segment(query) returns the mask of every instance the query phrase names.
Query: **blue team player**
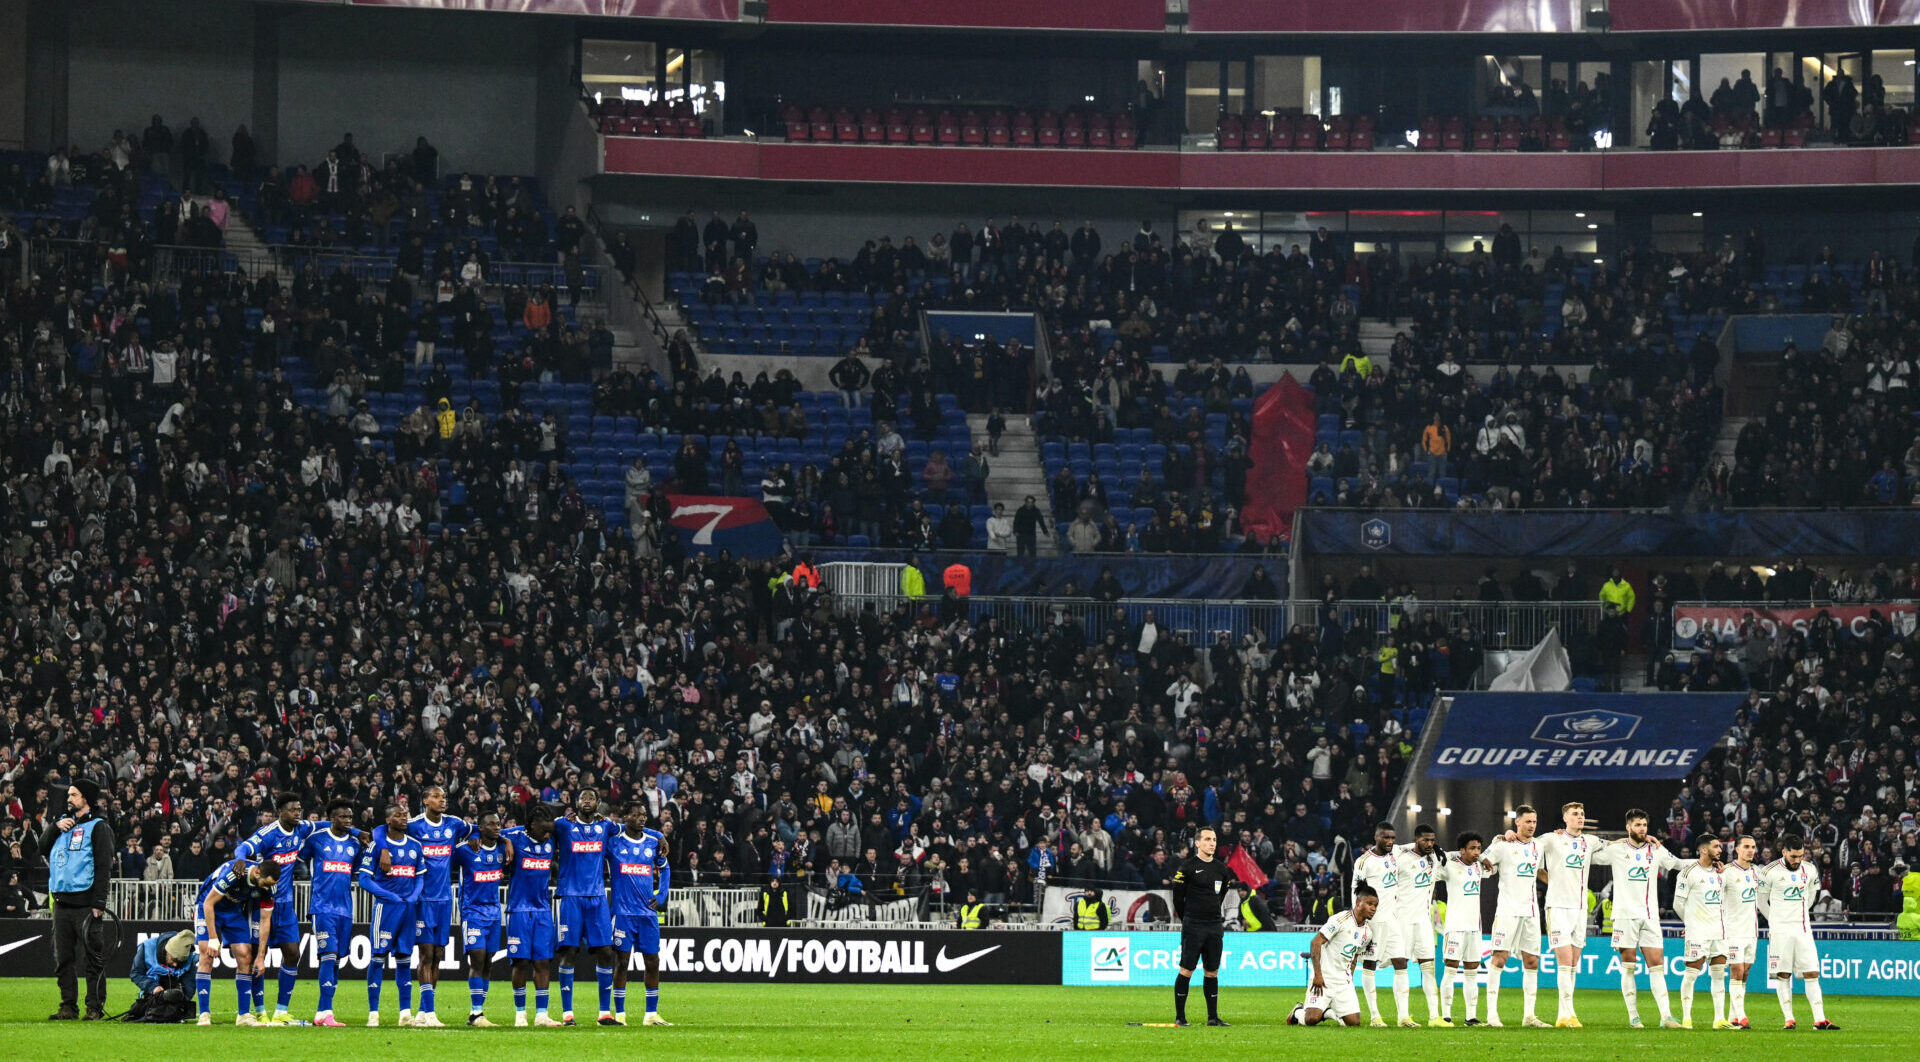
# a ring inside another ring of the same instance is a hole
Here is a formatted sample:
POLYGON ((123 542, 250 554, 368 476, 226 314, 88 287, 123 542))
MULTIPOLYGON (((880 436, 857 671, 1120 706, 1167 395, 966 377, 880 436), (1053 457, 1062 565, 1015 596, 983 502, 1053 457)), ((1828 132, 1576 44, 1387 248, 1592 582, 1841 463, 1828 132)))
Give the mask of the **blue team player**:
POLYGON ((196 980, 199 1025, 211 1025, 210 995, 213 968, 223 947, 230 951, 236 967, 235 983, 238 1002, 237 1026, 258 1026, 249 998, 262 972, 264 956, 257 946, 264 934, 270 934, 275 910, 274 893, 280 869, 270 861, 251 863, 237 857, 223 863, 202 882, 195 899, 195 936, 200 952, 196 980))
POLYGON ((660 926, 659 913, 666 901, 670 883, 667 843, 662 834, 646 827, 648 812, 645 802, 633 799, 624 807, 624 830, 610 841, 609 861, 612 868, 613 947, 618 954, 613 991, 614 1018, 601 1017, 600 1024, 625 1024, 626 985, 635 950, 644 957, 646 990, 644 1025, 671 1025, 658 1015, 660 926))
POLYGON ((492 1027, 484 1013, 492 955, 500 947, 501 929, 500 887, 506 876, 509 846, 501 842, 499 815, 489 810, 475 820, 475 835, 454 851, 453 860, 459 871, 462 939, 467 961, 471 1003, 467 1023, 472 1026, 492 1027))
POLYGON ((278 984, 277 1001, 271 1020, 265 1017, 265 979, 253 995, 255 1010, 263 1025, 283 1025, 293 1022, 289 1008, 296 983, 299 963, 300 927, 295 913, 293 864, 299 860, 302 848, 313 833, 326 824, 302 819, 303 806, 299 796, 284 792, 276 798, 276 819, 236 845, 235 855, 250 862, 270 861, 280 873, 273 900, 282 917, 272 921, 270 938, 263 941, 264 969, 276 972, 278 984))
POLYGON ((360 833, 353 827, 354 805, 349 799, 335 798, 328 803, 329 828, 312 834, 298 854, 308 865, 311 882, 309 907, 316 952, 319 958, 319 1003, 313 1024, 325 1027, 342 1027, 333 1015, 333 1000, 337 986, 339 957, 351 946, 353 913, 352 887, 362 852, 360 833))
POLYGON ((613 964, 611 919, 606 897, 607 845, 617 830, 614 822, 598 814, 598 792, 589 786, 575 795, 573 811, 555 822, 555 856, 559 869, 556 893, 560 902, 558 939, 562 1024, 575 1025, 573 1009, 574 963, 583 949, 591 951, 596 964, 601 1019, 610 1019, 613 964))
POLYGON ((536 984, 536 1017, 532 1024, 539 1027, 559 1026, 548 1014, 550 966, 555 940, 551 892, 552 871, 554 864, 554 815, 544 806, 534 807, 527 826, 510 829, 502 834, 509 871, 506 923, 508 957, 512 964, 516 1027, 528 1027, 526 984, 530 972, 536 984))
POLYGON ((423 793, 423 813, 412 818, 407 826, 410 836, 420 844, 424 858, 424 882, 419 903, 415 940, 420 952, 417 969, 422 1003, 413 1024, 423 1027, 445 1027, 437 1017, 436 996, 439 967, 450 937, 452 912, 452 860, 454 849, 472 835, 474 827, 463 819, 445 814, 447 799, 444 789, 436 784, 423 793))
POLYGON ((397 959, 395 976, 400 998, 399 1025, 411 1026, 412 989, 408 959, 414 947, 419 898, 424 877, 424 858, 419 843, 409 837, 407 812, 400 804, 387 807, 385 824, 375 828, 363 855, 358 880, 360 887, 375 897, 371 923, 372 959, 366 973, 369 1005, 368 1027, 379 1027, 381 987, 389 957, 397 959))

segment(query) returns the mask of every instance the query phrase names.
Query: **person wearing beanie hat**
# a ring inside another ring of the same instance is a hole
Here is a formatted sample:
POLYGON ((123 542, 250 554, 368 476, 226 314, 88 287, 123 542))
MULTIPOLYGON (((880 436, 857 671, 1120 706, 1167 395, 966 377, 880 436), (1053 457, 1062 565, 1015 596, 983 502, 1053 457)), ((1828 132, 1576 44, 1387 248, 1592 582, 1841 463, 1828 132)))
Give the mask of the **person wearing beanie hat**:
POLYGON ((50 824, 40 839, 41 850, 47 854, 53 923, 53 947, 62 1002, 50 1020, 79 1019, 77 975, 84 975, 87 985, 85 1020, 100 1020, 105 1017, 104 921, 115 842, 111 827, 97 816, 96 806, 102 794, 99 784, 82 776, 71 779, 67 791, 68 814, 50 824))

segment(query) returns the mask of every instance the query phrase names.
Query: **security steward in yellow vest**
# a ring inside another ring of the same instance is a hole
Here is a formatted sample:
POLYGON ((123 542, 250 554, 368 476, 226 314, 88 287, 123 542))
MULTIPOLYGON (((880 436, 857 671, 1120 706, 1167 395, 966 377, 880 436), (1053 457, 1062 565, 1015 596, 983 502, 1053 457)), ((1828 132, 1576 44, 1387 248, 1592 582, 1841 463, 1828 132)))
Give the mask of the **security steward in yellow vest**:
POLYGON ((764 926, 768 928, 784 928, 791 925, 790 897, 784 884, 778 876, 772 876, 763 888, 761 895, 759 912, 764 926))
POLYGON ((986 928, 990 921, 990 914, 986 905, 980 903, 977 894, 969 892, 964 903, 960 905, 956 916, 955 927, 962 930, 976 930, 986 928))
POLYGON ((1248 932, 1270 931, 1276 929, 1276 921, 1264 899, 1245 882, 1236 883, 1236 888, 1240 894, 1239 915, 1243 931, 1248 932))
POLYGON ((1109 924, 1110 916, 1106 905, 1101 897, 1101 891, 1096 888, 1089 888, 1074 899, 1073 930, 1094 931, 1106 929, 1109 924))

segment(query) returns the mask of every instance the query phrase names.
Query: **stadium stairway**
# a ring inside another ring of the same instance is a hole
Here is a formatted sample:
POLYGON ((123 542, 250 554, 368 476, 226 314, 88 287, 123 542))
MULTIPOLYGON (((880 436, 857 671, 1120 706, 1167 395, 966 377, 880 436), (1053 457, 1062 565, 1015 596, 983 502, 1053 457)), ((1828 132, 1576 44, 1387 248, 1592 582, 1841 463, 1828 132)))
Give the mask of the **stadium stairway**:
MULTIPOLYGON (((1736 465, 1735 454, 1738 438, 1750 418, 1742 417, 1725 417, 1723 421, 1712 452, 1712 458, 1723 460, 1730 469, 1736 465)), ((1710 471, 1712 467, 1712 460, 1708 460, 1703 471, 1710 471)))
POLYGON ((1389 357, 1395 335, 1403 329, 1399 326, 1375 319, 1363 317, 1358 324, 1359 339, 1362 351, 1378 364, 1384 365, 1389 363, 1389 357))
MULTIPOLYGON (((1031 494, 1051 519, 1045 472, 1041 462, 1038 441, 1028 418, 1021 416, 1009 417, 1006 429, 1002 436, 999 456, 990 458, 990 473, 987 483, 988 505, 1005 503, 1007 514, 1012 515, 1023 505, 1026 497, 1031 494)), ((1038 536, 1037 549, 1040 556, 1061 556, 1063 551, 1057 534, 1038 536)), ((985 440, 987 414, 970 414, 967 419, 970 432, 978 439, 985 440)))

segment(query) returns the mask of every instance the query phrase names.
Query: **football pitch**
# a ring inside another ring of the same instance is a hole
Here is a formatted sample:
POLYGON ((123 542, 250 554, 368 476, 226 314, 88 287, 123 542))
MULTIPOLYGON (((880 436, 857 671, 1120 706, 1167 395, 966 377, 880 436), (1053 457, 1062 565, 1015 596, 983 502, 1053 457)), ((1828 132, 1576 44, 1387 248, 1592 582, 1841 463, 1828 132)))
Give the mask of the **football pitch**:
MULTIPOLYGON (((59 996, 51 979, 0 979, 0 1037, 8 1062, 145 1058, 273 1058, 277 1062, 442 1059, 458 1051, 491 1061, 631 1058, 638 1054, 681 1062, 703 1059, 925 1059, 1031 1062, 1039 1055, 1181 1061, 1190 1057, 1331 1060, 1377 1057, 1483 1057, 1538 1049, 1556 1060, 1817 1051, 1824 1060, 1910 1057, 1920 1039, 1920 1006, 1910 999, 1829 996, 1829 1015, 1844 1031, 1816 1033, 1799 996, 1800 1029, 1784 1034, 1772 994, 1749 993, 1753 1032, 1712 1032, 1710 1000, 1699 992, 1695 1031, 1628 1030, 1618 993, 1580 992, 1584 1030, 1520 1029, 1518 991, 1502 998, 1506 1029, 1291 1028, 1284 1018, 1301 993, 1291 989, 1223 990, 1220 1008, 1231 1029, 1131 1027, 1125 1023, 1170 1021, 1170 991, 1144 988, 814 986, 738 984, 663 984, 661 1012, 675 1027, 641 1027, 637 990, 628 1028, 592 1026, 554 1029, 513 1029, 511 986, 497 983, 489 997, 488 1018, 505 1028, 466 1029, 466 982, 444 980, 439 1006, 446 1030, 395 1028, 396 991, 390 981, 383 994, 385 1027, 366 1029, 364 988, 357 982, 342 983, 335 1012, 347 1029, 234 1027, 232 982, 215 983, 216 1027, 47 1022, 59 996)), ((303 979, 293 1012, 310 1018, 317 987, 303 979)), ((130 983, 110 983, 109 1009, 123 1008, 131 997, 130 983)), ((596 991, 590 983, 575 1001, 592 1007, 596 991)), ((1204 1016, 1204 1004, 1196 988, 1189 1014, 1204 1016)), ((1643 1014, 1655 1013, 1643 988, 1643 1014)), ((1417 991, 1413 1009, 1425 1013, 1417 991)), ((1544 992, 1548 1016, 1555 1000, 1544 992)))

